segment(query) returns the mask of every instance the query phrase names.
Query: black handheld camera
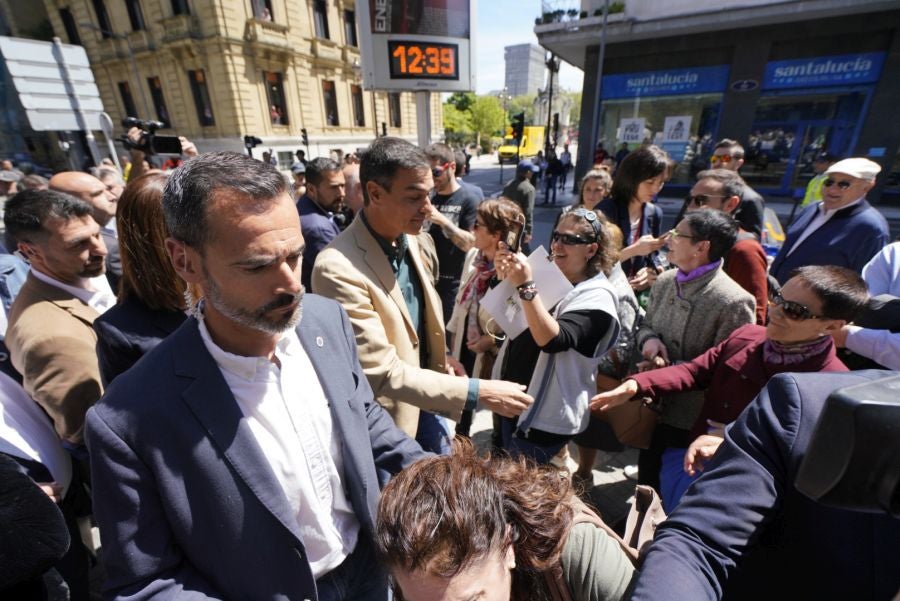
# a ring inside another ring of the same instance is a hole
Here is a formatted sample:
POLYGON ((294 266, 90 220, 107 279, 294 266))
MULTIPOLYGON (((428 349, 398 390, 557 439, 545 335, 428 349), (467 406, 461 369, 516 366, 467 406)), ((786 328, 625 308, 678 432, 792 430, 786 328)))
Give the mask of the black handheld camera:
POLYGON ((143 132, 137 144, 126 135, 119 138, 126 148, 141 151, 148 155, 163 154, 171 154, 178 155, 182 154, 181 142, 177 136, 168 136, 156 135, 156 130, 166 127, 165 123, 152 120, 143 120, 129 116, 122 120, 122 125, 126 128, 138 127, 143 132))

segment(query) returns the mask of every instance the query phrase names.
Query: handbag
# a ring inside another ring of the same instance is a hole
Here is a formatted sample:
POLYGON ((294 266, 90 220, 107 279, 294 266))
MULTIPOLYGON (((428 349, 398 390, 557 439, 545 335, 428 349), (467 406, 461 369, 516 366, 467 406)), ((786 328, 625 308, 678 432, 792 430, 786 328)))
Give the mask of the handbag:
MULTIPOLYGON (((609 423, 617 439, 624 445, 640 449, 648 449, 656 426, 659 420, 659 411, 658 404, 647 398, 633 400, 595 415, 602 421, 609 423)), ((601 374, 597 374, 597 392, 609 391, 621 384, 621 380, 601 374)))

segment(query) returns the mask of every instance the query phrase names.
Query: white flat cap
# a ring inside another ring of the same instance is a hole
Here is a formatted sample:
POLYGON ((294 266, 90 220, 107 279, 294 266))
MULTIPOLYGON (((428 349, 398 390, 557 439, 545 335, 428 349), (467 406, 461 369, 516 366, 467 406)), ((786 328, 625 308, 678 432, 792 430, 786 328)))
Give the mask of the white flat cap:
POLYGON ((837 162, 832 165, 826 170, 825 174, 840 173, 861 179, 870 181, 875 179, 877 175, 881 170, 881 166, 877 163, 865 158, 849 158, 837 162))

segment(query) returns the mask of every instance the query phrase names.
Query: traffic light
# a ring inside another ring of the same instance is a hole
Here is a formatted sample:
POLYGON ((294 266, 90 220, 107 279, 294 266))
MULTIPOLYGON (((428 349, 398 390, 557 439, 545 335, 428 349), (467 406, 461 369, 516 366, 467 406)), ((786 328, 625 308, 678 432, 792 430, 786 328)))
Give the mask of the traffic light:
POLYGON ((303 145, 308 147, 309 144, 307 130, 306 128, 301 128, 301 141, 303 145))
POLYGON ((525 113, 523 112, 513 117, 512 122, 513 137, 521 141, 523 135, 525 118, 525 113))

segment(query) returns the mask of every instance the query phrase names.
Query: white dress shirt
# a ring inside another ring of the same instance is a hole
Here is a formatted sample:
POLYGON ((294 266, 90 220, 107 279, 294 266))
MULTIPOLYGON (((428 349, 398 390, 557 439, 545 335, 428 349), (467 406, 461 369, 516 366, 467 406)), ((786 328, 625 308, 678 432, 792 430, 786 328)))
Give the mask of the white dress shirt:
POLYGON ((79 287, 64 283, 31 267, 30 272, 38 279, 52 286, 62 289, 87 304, 101 314, 116 304, 116 297, 113 293, 105 275, 80 280, 83 286, 79 287))
POLYGON ((247 423, 283 490, 296 518, 313 575, 317 579, 341 564, 355 547, 359 531, 359 524, 341 481, 343 461, 340 443, 334 430, 330 409, 317 375, 294 329, 285 332, 277 344, 275 353, 281 367, 263 357, 245 357, 228 353, 213 342, 202 317, 198 326, 204 344, 219 367, 241 410, 247 423))
POLYGON ((826 209, 822 200, 818 204, 816 215, 800 235, 795 243, 788 252, 786 256, 789 256, 811 235, 831 219, 836 212, 853 206, 862 202, 864 198, 859 199, 841 207, 834 209, 826 209))

